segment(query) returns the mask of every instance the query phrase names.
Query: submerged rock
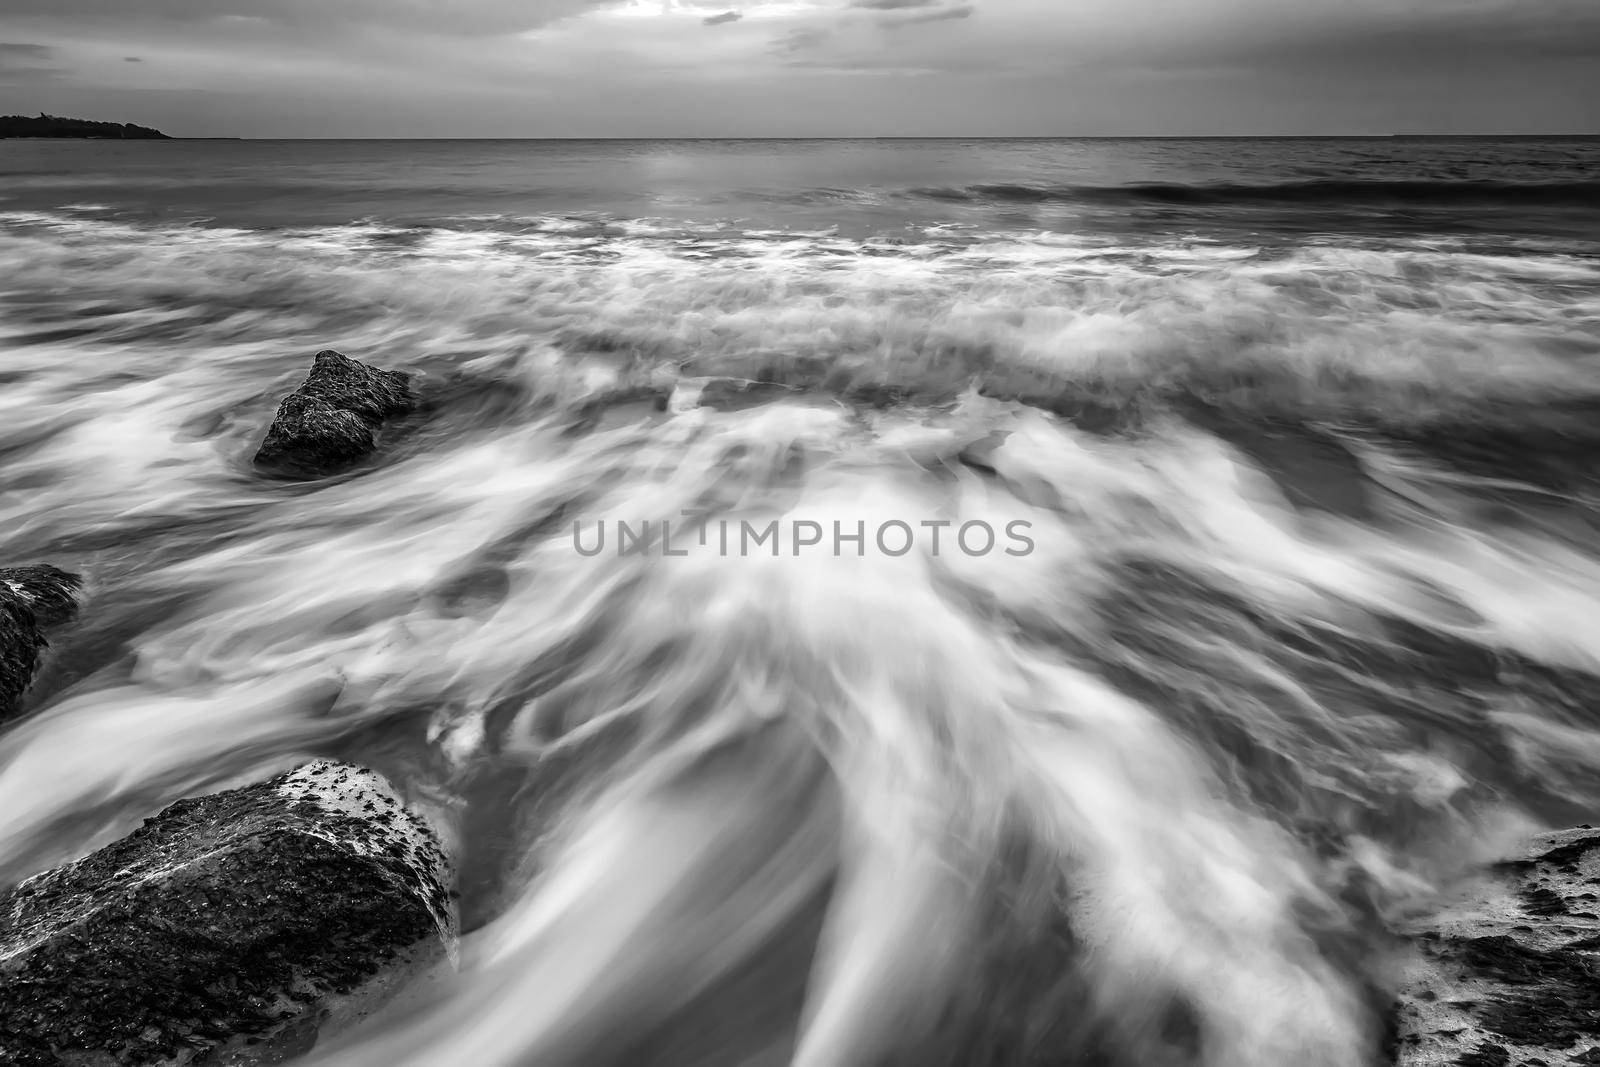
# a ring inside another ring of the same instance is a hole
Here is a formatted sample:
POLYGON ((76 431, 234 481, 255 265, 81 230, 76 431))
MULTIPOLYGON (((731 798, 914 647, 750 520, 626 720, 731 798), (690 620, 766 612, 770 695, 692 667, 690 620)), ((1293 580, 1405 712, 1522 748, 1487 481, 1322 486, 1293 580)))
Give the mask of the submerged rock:
POLYGON ((1299 512, 1321 512, 1361 522, 1371 522, 1379 515, 1375 489, 1359 459, 1342 439, 1317 424, 1273 417, 1245 417, 1191 401, 1185 405, 1185 413, 1192 422, 1239 451, 1277 486, 1287 502, 1299 512))
POLYGON ((0 897, 0 1062, 18 1067, 267 1063, 307 1050, 322 1032, 355 1022, 378 1006, 406 980, 453 952, 454 910, 447 893, 448 863, 430 826, 405 808, 383 777, 358 768, 321 760, 257 785, 176 802, 129 836, 74 863, 31 878, 0 897))
POLYGON ((694 402, 700 406, 722 411, 736 411, 758 406, 796 395, 798 391, 782 383, 731 378, 713 378, 701 384, 694 402))
POLYGON ((330 349, 317 353, 311 373, 297 391, 283 400, 254 460, 258 467, 289 477, 315 477, 340 471, 375 451, 377 431, 387 419, 414 411, 418 404, 407 373, 376 369, 330 349))
POLYGON ((570 418, 563 432, 572 436, 615 430, 623 427, 654 424, 665 419, 672 393, 672 387, 634 383, 603 388, 578 399, 570 409, 570 418))
POLYGON ((1397 1015, 1399 1042, 1396 1062, 1403 1067, 1446 1065, 1532 1065, 1600 1062, 1600 831, 1588 827, 1540 836, 1523 858, 1497 865, 1475 893, 1408 929, 1418 951, 1406 969, 1397 1015))
POLYGON ((77 612, 77 596, 82 584, 79 577, 48 565, 33 565, 15 568, 0 568, 0 721, 13 711, 36 674, 43 651, 48 645, 41 630, 69 621, 77 612))

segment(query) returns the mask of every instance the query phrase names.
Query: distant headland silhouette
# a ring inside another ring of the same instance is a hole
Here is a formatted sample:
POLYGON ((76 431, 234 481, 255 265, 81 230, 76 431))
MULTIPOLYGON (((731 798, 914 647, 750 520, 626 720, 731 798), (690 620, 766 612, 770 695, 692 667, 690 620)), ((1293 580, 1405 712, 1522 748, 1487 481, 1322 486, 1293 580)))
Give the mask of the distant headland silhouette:
POLYGON ((41 114, 35 117, 13 115, 0 117, 0 138, 68 138, 91 139, 137 139, 141 140, 172 139, 159 130, 127 123, 120 123, 69 118, 41 114))

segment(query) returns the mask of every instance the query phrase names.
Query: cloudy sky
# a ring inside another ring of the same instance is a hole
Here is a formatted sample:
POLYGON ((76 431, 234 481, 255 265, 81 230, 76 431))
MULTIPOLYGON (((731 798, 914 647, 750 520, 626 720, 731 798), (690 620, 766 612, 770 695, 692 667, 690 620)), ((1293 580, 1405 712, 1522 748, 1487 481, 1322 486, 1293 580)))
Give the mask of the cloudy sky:
POLYGON ((0 0, 0 113, 55 113, 149 124, 182 136, 528 136, 1135 135, 1415 132, 1600 132, 1600 0, 0 0))

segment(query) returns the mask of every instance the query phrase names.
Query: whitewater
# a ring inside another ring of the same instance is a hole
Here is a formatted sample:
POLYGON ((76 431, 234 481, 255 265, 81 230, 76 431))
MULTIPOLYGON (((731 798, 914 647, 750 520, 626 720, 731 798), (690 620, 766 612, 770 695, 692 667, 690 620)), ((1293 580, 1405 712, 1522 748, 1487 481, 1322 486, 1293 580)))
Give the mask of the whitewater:
POLYGON ((458 960, 305 1062, 322 1065, 1023 1065, 1355 1067, 1381 1060, 1399 945, 1387 930, 1528 832, 1600 818, 1600 496, 1600 252, 1570 178, 1542 195, 1514 174, 1502 189, 1254 187, 1198 182, 1192 195, 1070 174, 1052 185, 1031 172, 987 181, 892 181, 894 192, 703 196, 692 204, 441 214, 431 192, 382 217, 272 219, 148 210, 59 175, 0 203, 0 563, 50 562, 87 576, 84 619, 60 638, 23 714, 0 728, 0 885, 111 842, 173 799, 261 779, 317 755, 374 767, 448 829, 463 936, 458 960), (379 456, 344 475, 300 484, 263 478, 249 463, 276 405, 327 347, 411 375, 425 407, 384 430, 379 456), (618 545, 616 527, 666 523, 673 539, 618 545), (719 542, 717 526, 776 531, 771 540, 719 542), (995 532, 985 552, 954 538, 967 525, 995 532))

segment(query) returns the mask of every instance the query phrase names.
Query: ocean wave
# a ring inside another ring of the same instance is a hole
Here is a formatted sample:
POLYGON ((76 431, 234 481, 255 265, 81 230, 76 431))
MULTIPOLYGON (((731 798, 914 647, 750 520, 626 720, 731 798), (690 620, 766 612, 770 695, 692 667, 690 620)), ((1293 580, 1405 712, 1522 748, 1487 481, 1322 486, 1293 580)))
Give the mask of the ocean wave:
POLYGON ((924 199, 970 203, 1074 203, 1109 206, 1167 205, 1206 207, 1273 205, 1307 206, 1340 204, 1429 206, 1500 205, 1523 207, 1591 207, 1600 202, 1600 181, 1490 181, 1323 179, 1256 184, 1222 183, 1136 183, 1113 185, 977 184, 965 187, 912 188, 907 195, 924 199))
POLYGON ((1527 474, 1436 462, 1445 445, 1520 460, 1574 445, 1591 471, 1600 380, 1600 262, 1540 253, 1494 256, 1447 248, 1160 244, 947 227, 873 236, 554 217, 448 228, 361 225, 258 232, 15 212, 1 217, 0 558, 49 558, 89 575, 90 601, 24 718, 0 734, 0 882, 122 833, 171 799, 317 755, 360 759, 438 805, 461 857, 461 971, 312 1056, 328 1064, 681 1063, 705 1048, 731 1062, 975 1064, 1041 1062, 1353 1067, 1372 1061, 1383 1034, 1380 920, 1433 895, 1498 836, 1600 804, 1600 744, 1588 704, 1600 666, 1600 570, 1583 492, 1557 485, 1513 522, 1496 501, 1529 489, 1527 474), (328 346, 414 375, 429 411, 366 469, 302 486, 255 478, 248 457, 313 351, 328 346), (680 556, 575 552, 574 527, 689 515, 819 527, 1029 522, 1037 550, 1026 555, 726 553, 686 538, 680 556), (609 421, 576 418, 596 404, 664 394, 609 421), (1139 431, 1107 434, 1084 425, 1096 405, 1139 431), (702 404, 714 383, 747 390, 746 404, 702 404))
POLYGON ((971 387, 1064 410, 1086 403, 1128 406, 1191 398, 1263 415, 1407 425, 1476 417, 1498 422, 1556 398, 1600 392, 1600 266, 1586 257, 1532 254, 1495 256, 1430 247, 1276 249, 1200 242, 1141 246, 1066 235, 937 230, 863 239, 822 232, 679 227, 626 220, 523 219, 510 229, 354 226, 276 232, 147 226, 76 216, 10 213, 0 234, 0 259, 15 280, 0 300, 0 325, 16 344, 208 348, 245 343, 254 351, 331 343, 425 360, 451 353, 491 360, 549 354, 535 392, 578 402, 602 379, 632 388, 669 376, 721 376, 825 392, 947 402, 971 387))

